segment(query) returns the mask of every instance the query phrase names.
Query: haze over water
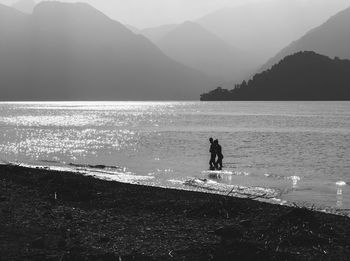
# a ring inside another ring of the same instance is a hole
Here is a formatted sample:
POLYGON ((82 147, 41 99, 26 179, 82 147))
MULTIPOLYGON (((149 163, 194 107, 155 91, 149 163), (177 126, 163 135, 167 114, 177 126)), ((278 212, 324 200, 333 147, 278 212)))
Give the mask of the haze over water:
POLYGON ((230 191, 232 185, 242 186, 242 194, 256 193, 256 187, 267 194, 271 192, 275 198, 285 201, 336 209, 350 209, 350 134, 350 102, 139 102, 62 102, 24 103, 0 103, 0 159, 4 162, 16 162, 31 165, 49 166, 83 171, 105 178, 152 185, 193 189, 201 188, 206 191, 230 191), (224 172, 218 176, 208 172, 209 150, 208 137, 218 138, 223 148, 224 157, 224 172), (104 165, 108 168, 91 168, 96 165, 104 165), (209 179, 205 183, 199 179, 209 179))

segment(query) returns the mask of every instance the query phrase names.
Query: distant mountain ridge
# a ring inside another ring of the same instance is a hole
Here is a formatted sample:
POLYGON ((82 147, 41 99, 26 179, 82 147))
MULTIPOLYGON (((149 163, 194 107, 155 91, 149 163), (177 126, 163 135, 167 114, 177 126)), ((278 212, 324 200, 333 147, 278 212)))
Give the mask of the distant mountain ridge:
MULTIPOLYGON (((312 28, 319 25, 344 6, 347 0, 334 0, 337 4, 331 3, 325 0, 310 0, 304 3, 286 0, 272 0, 254 4, 250 3, 235 7, 221 9, 204 16, 192 22, 192 27, 189 22, 177 25, 167 25, 141 30, 142 34, 159 46, 165 54, 181 63, 201 71, 209 75, 216 75, 224 81, 237 83, 244 79, 250 78, 256 71, 260 72, 263 65, 284 47, 302 36, 312 28), (229 45, 232 51, 227 51, 229 45), (207 37, 204 37, 204 29, 207 37), (205 40, 199 41, 200 37, 205 40)), ((262 69, 267 69, 287 55, 292 54, 300 50, 295 51, 279 57, 262 69)))
POLYGON ((225 8, 209 14, 195 21, 203 27, 221 38, 232 45, 250 52, 256 56, 256 65, 260 67, 283 48, 292 42, 301 37, 309 30, 319 25, 343 8, 345 8, 350 4, 348 0, 335 0, 331 1, 325 0, 292 1, 288 0, 273 0, 269 1, 262 1, 258 3, 248 3, 241 6, 229 8, 225 8))
POLYGON ((246 78, 253 69, 253 68, 249 66, 249 54, 231 46, 196 23, 190 22, 185 22, 164 35, 158 42, 157 44, 164 53, 175 60, 190 67, 203 72, 208 75, 222 79, 222 81, 232 81, 239 82, 246 78))
POLYGON ((148 28, 141 30, 141 33, 150 40, 154 43, 156 44, 167 34, 180 25, 177 24, 166 24, 168 25, 164 25, 157 27, 148 28))
POLYGON ((266 70, 284 57, 291 54, 301 51, 312 51, 331 57, 337 57, 345 59, 350 59, 350 7, 333 16, 326 22, 320 26, 313 29, 307 33, 302 37, 285 48, 263 66, 260 71, 266 70))
POLYGON ((268 70, 255 75, 252 79, 237 86, 231 90, 219 88, 207 93, 201 95, 201 100, 205 101, 228 100, 350 100, 350 60, 342 60, 338 58, 332 59, 326 56, 320 55, 313 52, 300 52, 289 56, 288 56, 268 70))
POLYGON ((0 6, 0 80, 1 100, 184 100, 195 99, 204 90, 212 86, 213 82, 210 78, 199 72, 175 62, 162 53, 157 47, 144 37, 133 33, 123 25, 109 18, 89 5, 80 3, 42 2, 35 7, 32 15, 26 15, 8 7, 0 6))

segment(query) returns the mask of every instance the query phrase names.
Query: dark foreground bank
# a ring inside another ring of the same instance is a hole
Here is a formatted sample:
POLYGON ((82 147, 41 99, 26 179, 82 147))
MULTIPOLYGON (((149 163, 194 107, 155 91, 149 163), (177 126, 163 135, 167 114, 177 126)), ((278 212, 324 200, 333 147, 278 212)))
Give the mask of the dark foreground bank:
POLYGON ((209 194, 173 190, 109 182, 76 174, 30 169, 12 166, 0 166, 0 260, 231 260, 350 260, 350 218, 263 203, 250 200, 233 198, 209 194))

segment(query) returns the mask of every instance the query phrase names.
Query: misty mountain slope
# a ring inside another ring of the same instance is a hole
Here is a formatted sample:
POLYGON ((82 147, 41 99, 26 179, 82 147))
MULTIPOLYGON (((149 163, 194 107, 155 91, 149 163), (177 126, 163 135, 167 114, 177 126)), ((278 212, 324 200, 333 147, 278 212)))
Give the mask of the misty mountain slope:
POLYGON ((28 15, 9 7, 0 4, 0 85, 1 97, 7 96, 7 94, 12 92, 17 87, 13 85, 18 85, 23 81, 18 77, 18 73, 21 73, 21 67, 23 67, 23 60, 27 52, 23 49, 25 40, 27 35, 27 26, 30 20, 28 15), (13 82, 14 84, 10 85, 6 83, 13 82))
POLYGON ((336 0, 332 1, 324 0, 293 1, 287 0, 273 0, 259 3, 246 4, 239 7, 229 8, 222 9, 207 15, 197 20, 196 22, 232 45, 250 52, 256 55, 256 65, 261 66, 283 48, 306 33, 306 32, 325 21, 339 10, 334 6, 347 6, 346 5, 347 0, 336 0), (340 2, 335 5, 334 1, 340 2))
POLYGON ((350 8, 347 8, 330 18, 327 22, 316 28, 310 31, 301 38, 291 44, 285 48, 273 58, 269 62, 263 66, 261 70, 265 70, 286 56, 300 51, 312 51, 332 57, 338 56, 339 58, 343 58, 350 59, 350 8))
POLYGON ((158 27, 146 28, 142 30, 141 31, 142 35, 143 35, 154 43, 156 43, 156 44, 168 33, 174 29, 179 25, 175 24, 170 24, 168 25, 163 25, 158 27))
POLYGON ((19 0, 13 4, 12 7, 24 13, 30 14, 32 13, 34 8, 36 4, 34 1, 35 0, 19 0))
POLYGON ((215 76, 225 81, 241 81, 249 75, 251 68, 249 66, 250 55, 229 45, 215 35, 206 30, 196 23, 190 22, 185 22, 169 32, 161 39, 157 43, 157 44, 165 54, 177 61, 196 69, 202 71, 208 75, 215 76))
POLYGON ((29 21, 29 16, 19 11, 9 7, 0 4, 0 44, 1 42, 0 49, 0 53, 2 56, 0 58, 4 59, 4 55, 6 55, 6 51, 10 51, 5 48, 10 48, 11 46, 16 44, 20 45, 23 35, 26 31, 26 28, 29 21))
POLYGON ((6 6, 0 4, 0 52, 1 56, 0 57, 0 61, 6 59, 6 57, 10 55, 11 48, 15 46, 22 46, 23 38, 26 32, 26 28, 29 21, 29 16, 21 12, 6 6))
POLYGON ((136 34, 141 34, 141 31, 137 28, 131 25, 128 25, 124 24, 124 26, 130 30, 132 32, 136 34))
POLYGON ((350 60, 333 59, 313 52, 308 51, 306 52, 300 52, 286 57, 270 69, 256 75, 246 83, 245 81, 234 89, 228 90, 218 88, 201 96, 201 100, 350 100, 350 60))
MULTIPOLYGON (((28 16, 19 11, 4 5, 0 4, 0 28, 3 32, 5 30, 9 31, 13 30, 12 26, 9 26, 13 24, 14 28, 19 26, 23 28, 25 20, 28 16)), ((17 28, 13 29, 16 30, 17 28)))
POLYGON ((133 33, 121 24, 109 18, 87 4, 67 4, 56 2, 43 2, 35 7, 34 11, 25 24, 21 27, 26 33, 20 34, 21 40, 17 42, 11 33, 0 31, 8 39, 14 39, 15 45, 0 46, 0 53, 18 53, 16 66, 9 69, 4 61, 0 59, 0 69, 6 68, 6 74, 0 71, 0 86, 2 90, 8 90, 0 99, 5 100, 128 100, 195 99, 202 90, 207 88, 213 84, 209 78, 198 72, 173 61, 165 55, 145 37, 133 33))

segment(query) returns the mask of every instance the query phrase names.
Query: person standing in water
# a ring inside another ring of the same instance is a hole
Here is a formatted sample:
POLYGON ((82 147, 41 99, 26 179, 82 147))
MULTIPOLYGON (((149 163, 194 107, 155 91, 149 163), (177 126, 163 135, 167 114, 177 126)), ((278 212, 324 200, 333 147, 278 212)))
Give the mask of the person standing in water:
POLYGON ((209 165, 210 169, 211 170, 215 170, 216 160, 216 152, 215 145, 213 139, 214 138, 210 138, 209 140, 211 145, 210 144, 210 148, 209 151, 211 156, 210 157, 209 165))
POLYGON ((217 138, 214 142, 215 151, 216 155, 218 158, 216 162, 215 163, 215 168, 218 170, 222 170, 222 161, 224 157, 222 153, 222 148, 220 144, 219 143, 218 139, 217 138))

